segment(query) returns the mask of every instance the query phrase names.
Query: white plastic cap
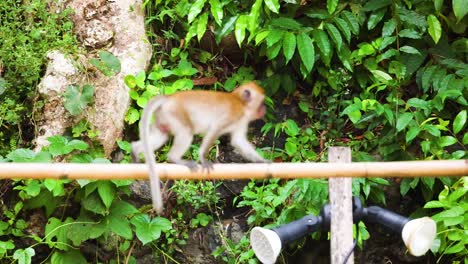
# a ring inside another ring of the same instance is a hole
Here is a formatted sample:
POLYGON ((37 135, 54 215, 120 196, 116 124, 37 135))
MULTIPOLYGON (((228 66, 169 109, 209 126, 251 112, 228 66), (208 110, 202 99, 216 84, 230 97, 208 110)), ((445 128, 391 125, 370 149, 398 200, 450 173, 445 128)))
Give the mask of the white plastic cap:
POLYGON ((251 230, 250 237, 250 243, 256 256, 262 263, 267 264, 275 264, 276 260, 280 253, 282 247, 280 237, 272 230, 260 227, 255 227, 251 230))
POLYGON ((421 256, 425 254, 431 247, 436 236, 436 225, 435 221, 428 217, 424 217, 409 221, 404 227, 402 231, 402 238, 410 254, 414 256, 421 256))

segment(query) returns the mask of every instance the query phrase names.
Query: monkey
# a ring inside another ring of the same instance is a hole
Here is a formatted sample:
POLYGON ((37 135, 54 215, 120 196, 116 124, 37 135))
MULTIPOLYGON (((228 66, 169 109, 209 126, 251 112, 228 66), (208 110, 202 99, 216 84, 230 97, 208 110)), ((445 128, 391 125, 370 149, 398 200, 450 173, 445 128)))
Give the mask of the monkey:
POLYGON ((168 158, 170 162, 187 166, 192 172, 197 170, 197 162, 182 159, 183 155, 191 145, 194 135, 199 134, 204 135, 199 151, 199 161, 208 174, 213 165, 205 157, 209 148, 218 137, 225 134, 230 134, 232 146, 240 152, 243 157, 253 162, 264 163, 271 163, 256 152, 254 147, 247 139, 248 124, 252 121, 263 118, 266 112, 264 101, 265 95, 264 89, 259 86, 254 82, 248 82, 238 87, 231 92, 209 91, 200 90, 182 91, 169 95, 156 96, 149 100, 143 111, 140 123, 140 139, 131 143, 131 155, 134 162, 139 162, 138 155, 143 152, 150 174, 150 184, 153 206, 157 213, 161 214, 163 207, 159 176, 155 168, 156 163, 154 152, 165 144, 170 135, 174 135, 173 144, 168 154, 168 158), (150 124, 153 116, 154 123, 150 124))

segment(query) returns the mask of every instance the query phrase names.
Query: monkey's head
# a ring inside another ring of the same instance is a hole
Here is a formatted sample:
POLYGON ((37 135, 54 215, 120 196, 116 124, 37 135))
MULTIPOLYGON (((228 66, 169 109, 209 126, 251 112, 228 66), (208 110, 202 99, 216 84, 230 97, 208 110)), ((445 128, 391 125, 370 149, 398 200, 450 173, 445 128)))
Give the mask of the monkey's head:
POLYGON ((250 120, 262 119, 266 112, 266 108, 264 103, 265 95, 264 89, 256 84, 255 82, 248 82, 236 88, 233 92, 238 95, 243 102, 245 106, 245 110, 247 115, 250 120))

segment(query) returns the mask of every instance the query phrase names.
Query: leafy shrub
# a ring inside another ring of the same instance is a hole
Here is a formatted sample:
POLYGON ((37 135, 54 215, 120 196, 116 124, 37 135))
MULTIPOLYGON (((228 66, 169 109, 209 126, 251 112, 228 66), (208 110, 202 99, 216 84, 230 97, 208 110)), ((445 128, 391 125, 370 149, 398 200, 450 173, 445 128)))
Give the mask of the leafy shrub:
POLYGON ((0 153, 5 154, 10 149, 14 149, 26 142, 18 142, 22 138, 21 130, 29 130, 33 123, 27 121, 33 118, 34 107, 41 107, 37 101, 37 95, 36 86, 39 82, 41 75, 45 71, 46 53, 52 49, 58 49, 65 52, 76 50, 76 41, 72 32, 73 24, 68 18, 72 10, 66 10, 60 13, 48 12, 48 1, 42 0, 34 0, 19 4, 16 0, 6 0, 0 2, 0 13, 2 18, 0 22, 0 38, 2 42, 0 49, 0 94, 2 99, 0 103, 0 153))
POLYGON ((432 201, 425 204, 424 208, 428 208, 438 210, 443 210, 438 213, 433 215, 432 219, 436 221, 438 230, 436 241, 431 251, 441 254, 437 262, 440 263, 441 258, 450 259, 455 263, 467 262, 468 248, 468 242, 466 238, 466 227, 468 223, 468 177, 462 177, 451 186, 445 186, 444 190, 439 193, 438 200, 432 201))

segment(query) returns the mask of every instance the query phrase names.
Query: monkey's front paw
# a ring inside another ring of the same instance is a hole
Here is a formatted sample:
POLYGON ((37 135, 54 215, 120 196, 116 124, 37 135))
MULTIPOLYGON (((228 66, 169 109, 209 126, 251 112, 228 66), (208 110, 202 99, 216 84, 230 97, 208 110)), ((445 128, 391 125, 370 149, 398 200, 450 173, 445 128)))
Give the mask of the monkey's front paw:
POLYGON ((214 167, 213 168, 213 163, 209 161, 203 160, 201 162, 202 169, 205 170, 206 170, 207 173, 210 173, 211 169, 212 171, 214 167))
POLYGON ((196 172, 198 169, 198 164, 194 161, 184 161, 183 164, 184 165, 188 167, 191 172, 196 172))

